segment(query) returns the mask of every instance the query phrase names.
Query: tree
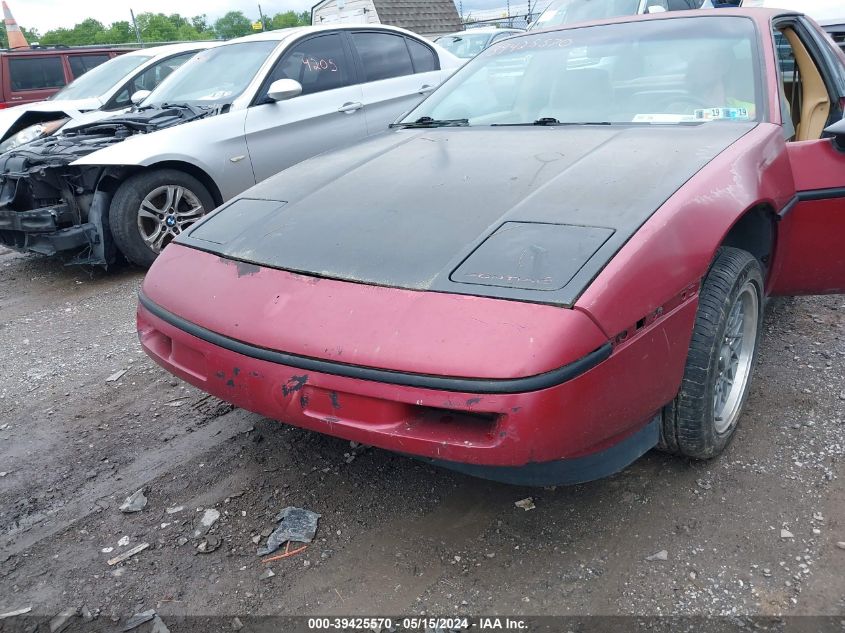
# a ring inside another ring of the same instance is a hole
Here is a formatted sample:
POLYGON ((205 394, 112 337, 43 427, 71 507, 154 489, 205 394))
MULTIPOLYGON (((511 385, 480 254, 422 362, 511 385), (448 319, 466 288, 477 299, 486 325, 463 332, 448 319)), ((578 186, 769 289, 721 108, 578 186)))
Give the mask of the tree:
POLYGON ((111 24, 111 26, 97 35, 95 41, 96 44, 119 44, 133 42, 135 41, 135 34, 134 29, 128 21, 118 21, 111 24))
POLYGON ((301 25, 299 15, 293 11, 289 11, 276 14, 270 21, 269 28, 273 30, 278 29, 300 26, 301 25))
POLYGON ((240 11, 230 11, 216 21, 214 27, 216 34, 223 39, 229 39, 246 35, 252 32, 252 22, 240 11))
POLYGON ((178 29, 177 25, 173 23, 169 17, 161 13, 144 12, 139 14, 136 19, 141 35, 141 39, 145 42, 161 42, 176 41, 178 38, 178 29))
POLYGON ((191 24, 198 33, 206 39, 210 39, 214 37, 214 30, 212 26, 208 24, 207 17, 205 14, 191 17, 191 24))

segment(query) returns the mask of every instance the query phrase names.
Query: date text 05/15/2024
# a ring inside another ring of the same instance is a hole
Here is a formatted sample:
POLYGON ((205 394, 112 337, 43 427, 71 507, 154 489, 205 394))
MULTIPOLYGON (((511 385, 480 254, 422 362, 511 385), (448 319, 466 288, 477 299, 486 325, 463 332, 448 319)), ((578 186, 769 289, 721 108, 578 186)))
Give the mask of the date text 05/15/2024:
POLYGON ((458 617, 451 618, 429 617, 405 617, 401 618, 367 617, 317 617, 308 619, 307 625, 309 630, 338 630, 345 631, 382 629, 400 631, 419 631, 458 632, 472 630, 526 630, 528 626, 526 621, 518 618, 506 617, 480 617, 476 618, 458 617))

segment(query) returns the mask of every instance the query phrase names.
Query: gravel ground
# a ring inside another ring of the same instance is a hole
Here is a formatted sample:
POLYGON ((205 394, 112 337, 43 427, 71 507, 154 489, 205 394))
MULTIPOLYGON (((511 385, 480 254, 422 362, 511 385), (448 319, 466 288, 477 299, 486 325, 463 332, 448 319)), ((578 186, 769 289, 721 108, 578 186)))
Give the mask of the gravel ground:
POLYGON ((134 326, 135 294, 142 275, 133 269, 110 274, 65 267, 54 261, 1 252, 0 265, 0 613, 31 606, 30 622, 46 621, 67 607, 119 627, 130 614, 154 608, 164 621, 184 615, 374 614, 775 615, 787 614, 845 615, 845 549, 845 490, 842 485, 845 411, 845 298, 840 296, 772 301, 766 318, 764 341, 753 390, 736 439, 720 459, 698 464, 652 452, 615 477, 576 487, 532 489, 489 483, 428 466, 411 459, 292 428, 231 407, 173 379, 139 351, 134 326), (296 556, 266 564, 255 554, 281 509, 292 504, 322 514, 315 542, 296 556), (142 487, 149 502, 141 512, 126 515, 117 509, 126 496, 142 487), (207 508, 220 513, 207 535, 191 538, 207 508), (145 542, 150 546, 121 564, 107 565, 107 559, 145 542), (536 508, 526 511, 514 504, 530 496, 536 508))

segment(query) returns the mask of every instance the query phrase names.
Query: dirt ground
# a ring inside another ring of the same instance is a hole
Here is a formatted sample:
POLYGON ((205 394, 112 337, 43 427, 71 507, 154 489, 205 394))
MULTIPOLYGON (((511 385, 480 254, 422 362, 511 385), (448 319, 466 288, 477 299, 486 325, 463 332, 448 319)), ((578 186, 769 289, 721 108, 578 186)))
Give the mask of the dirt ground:
POLYGON ((845 296, 773 301, 769 307, 761 356, 752 393, 738 436, 721 459, 697 464, 652 452, 615 477, 575 487, 528 489, 490 483, 431 467, 414 460, 285 426, 214 400, 172 378, 141 353, 135 333, 134 309, 141 273, 133 269, 111 274, 64 267, 58 262, 4 251, 0 259, 0 614, 31 606, 30 619, 45 622, 67 607, 120 627, 129 615, 154 608, 164 622, 183 615, 395 614, 812 614, 845 615, 845 550, 836 546, 845 540, 845 439, 845 296), (305 552, 268 564, 261 563, 255 542, 269 533, 277 513, 289 504, 321 513, 317 537, 305 552), (117 509, 127 495, 143 487, 149 502, 142 512, 126 515, 117 509), (208 507, 221 513, 207 537, 191 539, 191 530, 208 507), (110 566, 106 560, 144 542, 150 546, 123 563, 110 566), (530 495, 536 507, 526 512, 513 504, 530 495), (667 560, 647 560, 664 549, 667 560))

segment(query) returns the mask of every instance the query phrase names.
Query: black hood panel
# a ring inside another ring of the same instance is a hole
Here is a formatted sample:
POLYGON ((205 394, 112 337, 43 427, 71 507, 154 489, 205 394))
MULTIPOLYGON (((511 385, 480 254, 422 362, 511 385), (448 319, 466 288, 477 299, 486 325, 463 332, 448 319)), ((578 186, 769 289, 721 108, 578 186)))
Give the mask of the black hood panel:
POLYGON ((715 124, 695 126, 593 126, 537 128, 445 128, 430 130, 399 130, 301 163, 256 186, 181 237, 179 242, 235 259, 296 272, 377 285, 508 298, 570 306, 618 250, 655 211, 696 172, 751 129, 755 124, 715 124), (257 200, 280 201, 273 213, 263 213, 257 200), (220 243, 218 226, 225 224, 227 239, 220 243))

